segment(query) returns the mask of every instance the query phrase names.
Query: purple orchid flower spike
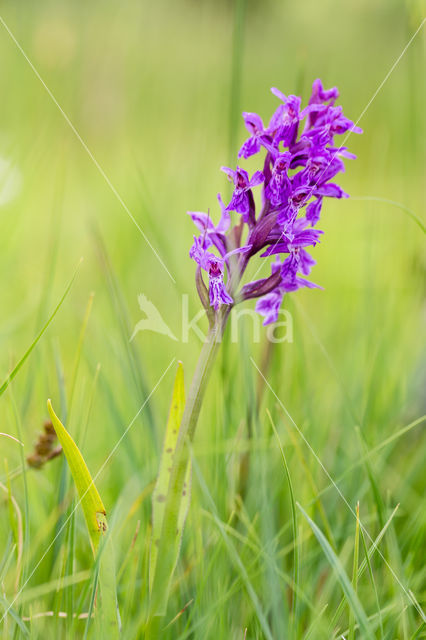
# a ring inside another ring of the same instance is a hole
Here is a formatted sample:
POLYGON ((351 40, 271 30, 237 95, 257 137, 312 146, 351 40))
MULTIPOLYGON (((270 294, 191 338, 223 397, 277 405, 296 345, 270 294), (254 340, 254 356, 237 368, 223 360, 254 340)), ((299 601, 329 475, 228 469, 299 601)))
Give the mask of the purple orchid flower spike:
POLYGON ((315 79, 307 107, 302 108, 301 97, 286 95, 274 87, 271 92, 281 101, 266 129, 260 116, 250 112, 243 112, 244 121, 250 136, 243 144, 238 154, 240 158, 249 158, 264 149, 266 154, 262 169, 255 172, 250 179, 246 169, 221 167, 234 185, 232 198, 226 207, 218 195, 221 212, 219 223, 215 225, 207 213, 189 212, 200 233, 195 239, 189 255, 197 262, 197 288, 204 307, 212 307, 217 313, 222 306, 230 309, 235 303, 257 297, 256 310, 264 317, 264 325, 276 321, 285 294, 303 288, 321 288, 306 278, 316 263, 310 252, 319 241, 323 232, 316 228, 322 214, 324 198, 344 198, 349 197, 335 181, 337 175, 345 170, 343 159, 355 158, 347 149, 335 143, 334 137, 348 132, 361 133, 361 129, 343 114, 342 106, 334 106, 339 96, 337 88, 325 89, 320 79, 315 79), (242 284, 248 263, 257 254, 261 260, 275 256, 270 276, 242 284), (257 214, 252 189, 263 183, 261 211, 257 214), (201 271, 207 272, 209 279, 208 291, 202 280, 201 271), (241 215, 232 225, 231 211, 241 215))
MULTIPOLYGON (((336 104, 338 93, 336 87, 326 91, 318 78, 314 83, 308 105, 303 108, 301 98, 272 89, 273 94, 281 101, 266 129, 259 115, 247 112, 242 115, 250 135, 240 149, 239 158, 250 158, 265 148, 265 156, 251 178, 244 168, 221 167, 235 186, 229 204, 225 207, 219 195, 220 219, 216 225, 209 213, 189 212, 198 232, 188 255, 196 262, 195 284, 209 323, 209 330, 199 358, 179 426, 179 437, 173 453, 173 465, 166 501, 165 516, 169 531, 183 530, 179 510, 173 508, 173 497, 185 494, 184 488, 190 452, 204 392, 230 312, 235 305, 256 298, 256 309, 266 325, 277 321, 285 296, 302 288, 309 289, 322 288, 308 279, 316 262, 311 254, 323 233, 317 227, 323 212, 324 197, 343 198, 347 196, 337 182, 337 175, 344 170, 343 158, 354 157, 334 140, 344 132, 361 132, 336 104), (253 278, 247 278, 247 267, 256 260, 259 266, 253 278), (255 279, 260 268, 270 263, 269 276, 255 279), (251 190, 263 183, 258 205, 251 190), (208 287, 203 279, 208 276, 208 287)), ((163 553, 164 536, 160 536, 154 587, 157 583, 157 576, 173 576, 175 555, 163 553)), ((161 599, 161 617, 156 607, 150 609, 147 628, 153 637, 162 626, 163 604, 161 599)))

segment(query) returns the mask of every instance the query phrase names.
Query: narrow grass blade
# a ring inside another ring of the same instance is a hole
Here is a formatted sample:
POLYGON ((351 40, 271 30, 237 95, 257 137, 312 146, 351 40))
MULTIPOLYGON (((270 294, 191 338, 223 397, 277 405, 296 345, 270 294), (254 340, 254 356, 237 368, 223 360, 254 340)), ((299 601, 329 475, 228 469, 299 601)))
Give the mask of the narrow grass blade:
MULTIPOLYGON (((383 632, 381 616, 381 610, 376 586, 370 560, 376 550, 377 551, 380 543, 398 509, 399 505, 396 506, 385 525, 371 545, 369 549, 367 548, 362 528, 361 526, 359 530, 360 536, 364 551, 365 557, 359 566, 357 580, 361 578, 367 567, 369 573, 370 579, 374 590, 381 631, 381 637, 383 637, 383 632)), ((345 598, 343 597, 332 619, 332 625, 334 625, 338 620, 344 608, 345 602, 345 598)))
MULTIPOLYGON (((303 467, 306 479, 309 483, 315 496, 314 501, 323 522, 328 539, 334 548, 336 547, 333 532, 323 505, 321 499, 319 490, 316 484, 307 460, 302 450, 299 442, 291 428, 286 431, 287 432, 295 449, 295 451, 303 467)), ((281 412, 286 416, 285 412, 281 412)))
POLYGON ((21 631, 23 637, 30 637, 30 634, 28 628, 23 621, 16 611, 13 607, 9 605, 5 598, 0 594, 0 603, 15 622, 21 631))
POLYGON ((345 594, 347 600, 363 633, 363 638, 370 640, 374 640, 374 635, 372 631, 365 612, 341 563, 322 532, 319 528, 309 517, 300 505, 296 504, 306 519, 323 550, 326 557, 336 574, 338 580, 345 594))
POLYGON ((294 554, 293 558, 294 564, 294 583, 292 609, 294 621, 294 625, 297 632, 297 619, 298 607, 297 595, 299 584, 299 557, 298 534, 296 510, 296 506, 293 487, 287 462, 281 442, 270 412, 267 409, 267 414, 271 423, 273 430, 279 446, 282 458, 289 491, 292 515, 293 538, 294 542, 294 554))
POLYGON ((314 632, 314 630, 317 634, 319 624, 318 624, 328 606, 328 603, 326 603, 312 622, 310 626, 306 632, 303 638, 303 640, 307 640, 311 637, 314 632))
MULTIPOLYGON (((149 395, 150 389, 145 377, 144 366, 140 359, 135 343, 129 340, 133 327, 124 297, 119 284, 118 279, 114 270, 100 231, 97 227, 93 227, 93 235, 101 266, 105 275, 111 302, 119 324, 124 348, 127 356, 127 361, 130 368, 125 370, 126 375, 131 374, 135 387, 137 397, 144 401, 149 395)), ((156 424, 151 405, 148 403, 145 408, 146 418, 149 422, 151 435, 155 444, 157 435, 156 424)), ((122 421, 118 422, 121 426, 122 421)))
POLYGON ((9 374, 6 379, 0 387, 0 397, 5 392, 10 383, 15 377, 33 350, 51 323, 62 305, 72 285, 77 274, 78 268, 74 273, 59 302, 53 312, 32 343, 16 365, 9 374))
POLYGON ((19 596, 19 600, 18 601, 20 605, 30 603, 33 601, 39 600, 61 588, 83 583, 88 581, 91 576, 90 571, 86 570, 82 571, 76 572, 73 575, 57 578, 36 586, 25 589, 19 596))
POLYGON ((0 488, 6 493, 8 498, 9 514, 10 528, 13 538, 16 551, 16 569, 15 592, 18 592, 20 579, 22 570, 22 563, 24 542, 23 525, 22 513, 16 500, 11 491, 10 480, 7 469, 7 462, 5 459, 7 478, 7 486, 4 486, 0 481, 0 488))
MULTIPOLYGON (((355 593, 357 593, 358 577, 359 546, 359 534, 360 530, 359 513, 359 501, 356 507, 356 525, 355 530, 354 553, 353 565, 352 586, 355 593)), ((355 640, 355 619, 354 614, 352 609, 350 609, 349 637, 349 640, 355 640)))
POLYGON ((238 572, 240 578, 246 589, 248 596, 251 601, 263 633, 263 637, 267 640, 273 640, 273 638, 267 617, 264 612, 261 603, 258 598, 257 594, 251 582, 246 568, 238 552, 226 532, 225 528, 218 515, 217 508, 215 503, 209 491, 199 466, 194 459, 194 469, 197 475, 199 485, 203 493, 210 505, 212 516, 216 523, 223 540, 229 556, 232 563, 238 572))
POLYGON ((71 382, 68 405, 69 412, 71 412, 78 374, 81 359, 81 355, 84 341, 89 320, 94 298, 94 293, 92 292, 89 297, 80 331, 75 358, 71 382))
MULTIPOLYGON (((159 546, 161 541, 166 501, 168 496, 171 472, 174 462, 174 455, 178 439, 179 431, 185 404, 184 374, 182 364, 179 363, 175 379, 171 403, 157 481, 152 498, 152 532, 149 571, 150 592, 155 600, 158 594, 152 594, 158 556, 162 551, 159 546)), ((190 498, 191 463, 189 460, 186 474, 184 488, 180 500, 178 526, 177 532, 168 532, 167 538, 164 543, 175 548, 175 559, 171 574, 165 577, 167 582, 157 587, 163 592, 162 602, 158 614, 164 614, 167 602, 171 579, 177 562, 181 543, 184 523, 189 508, 190 498)))
POLYGON ((410 640, 417 640, 423 637, 425 637, 426 633, 426 623, 422 622, 421 624, 411 637, 410 640))
MULTIPOLYGON (((364 535, 361 527, 359 530, 364 551, 365 557, 364 561, 368 569, 370 580, 374 591, 380 628, 380 636, 382 640, 384 636, 383 627, 382 612, 381 610, 378 592, 370 560, 370 553, 367 548, 364 535)), ((357 573, 360 574, 362 565, 357 573)))

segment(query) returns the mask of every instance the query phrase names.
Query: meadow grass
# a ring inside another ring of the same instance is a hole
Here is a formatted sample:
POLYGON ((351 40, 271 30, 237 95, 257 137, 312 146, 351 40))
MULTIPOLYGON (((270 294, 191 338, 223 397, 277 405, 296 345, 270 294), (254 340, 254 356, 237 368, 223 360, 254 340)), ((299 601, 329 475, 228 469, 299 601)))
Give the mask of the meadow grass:
MULTIPOLYGON (((299 3, 179 2, 60 4, 45 1, 23 8, 5 1, 0 13, 170 271, 170 278, 4 28, 0 25, 0 153, 11 165, 0 179, 0 427, 24 445, 0 435, 2 451, 0 481, 0 604, 3 638, 113 637, 97 614, 102 555, 95 561, 70 471, 63 455, 48 461, 38 471, 25 464, 47 416, 47 398, 81 451, 107 511, 108 529, 105 545, 113 545, 116 588, 123 638, 142 638, 149 611, 149 579, 152 503, 178 360, 182 361, 187 390, 202 344, 193 332, 187 342, 144 331, 129 340, 140 314, 137 297, 142 291, 157 307, 174 333, 180 338, 184 293, 192 316, 200 309, 188 252, 193 232, 186 209, 216 211, 216 192, 228 188, 217 168, 235 154, 245 135, 239 111, 270 112, 275 99, 266 93, 271 85, 307 97, 313 78, 321 76, 327 86, 338 85, 347 115, 356 120, 423 18, 420 5, 400 2, 299 3), (68 285, 82 255, 83 259, 70 289, 68 285)), ((249 317, 240 320, 236 343, 228 327, 212 374, 193 444, 191 501, 165 615, 157 632, 161 638, 303 639, 372 638, 409 640, 426 637, 425 626, 424 394, 425 261, 423 224, 425 147, 424 98, 425 33, 423 28, 359 123, 365 133, 349 142, 358 159, 348 166, 341 185, 353 196, 347 201, 329 204, 323 216, 324 241, 315 250, 315 279, 325 291, 301 291, 285 300, 293 325, 293 341, 271 345, 262 328, 258 342, 249 317)))

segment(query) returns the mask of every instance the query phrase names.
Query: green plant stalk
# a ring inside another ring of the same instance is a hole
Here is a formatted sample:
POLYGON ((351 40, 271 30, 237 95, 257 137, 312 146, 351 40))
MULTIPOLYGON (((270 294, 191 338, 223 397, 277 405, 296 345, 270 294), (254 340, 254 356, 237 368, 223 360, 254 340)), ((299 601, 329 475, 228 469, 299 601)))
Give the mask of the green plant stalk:
POLYGON ((168 497, 165 508, 163 524, 159 547, 165 552, 158 556, 147 623, 145 630, 145 638, 151 640, 160 637, 161 618, 165 615, 168 597, 168 593, 160 586, 167 583, 168 577, 172 575, 175 558, 173 546, 163 544, 164 539, 170 538, 170 532, 176 532, 178 524, 180 499, 183 489, 190 450, 190 445, 193 441, 203 399, 216 356, 219 350, 226 322, 230 311, 230 307, 221 307, 216 315, 200 354, 187 398, 179 432, 175 453, 175 463, 170 477, 168 497))

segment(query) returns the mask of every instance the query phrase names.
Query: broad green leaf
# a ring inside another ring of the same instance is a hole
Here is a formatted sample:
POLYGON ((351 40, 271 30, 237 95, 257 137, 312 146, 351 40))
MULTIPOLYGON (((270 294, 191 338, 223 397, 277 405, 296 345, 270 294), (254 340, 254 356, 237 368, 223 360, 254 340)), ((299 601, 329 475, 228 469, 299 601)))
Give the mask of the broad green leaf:
POLYGON ((169 498, 169 489, 171 473, 175 462, 175 453, 179 435, 179 431, 185 404, 184 374, 182 363, 178 363, 178 367, 174 384, 171 404, 167 423, 158 476, 152 499, 153 510, 152 515, 152 532, 150 554, 150 566, 149 577, 151 595, 153 587, 158 555, 164 551, 160 547, 160 543, 167 545, 168 549, 174 548, 174 563, 165 579, 165 583, 158 585, 158 590, 162 593, 160 611, 156 611, 157 614, 164 614, 171 580, 177 563, 182 537, 184 524, 190 503, 191 475, 191 460, 188 461, 185 477, 184 487, 182 493, 178 498, 179 502, 179 513, 177 531, 169 531, 166 536, 162 536, 166 503, 169 498))
POLYGON ((182 453, 177 455, 179 438, 183 437, 180 431, 185 404, 185 391, 183 369, 182 363, 179 361, 173 388, 172 400, 169 413, 157 481, 152 498, 152 527, 149 570, 150 594, 150 612, 147 630, 147 637, 156 637, 158 631, 154 631, 160 623, 160 618, 165 615, 172 577, 178 560, 184 526, 189 507, 191 488, 191 462, 189 457, 186 466, 182 490, 178 495, 171 481, 172 474, 176 466, 182 463, 182 453), (170 528, 165 521, 166 508, 167 504, 172 504, 177 514, 177 526, 170 528), (162 560, 158 565, 158 558, 162 560), (166 557, 168 562, 163 562, 166 557))
POLYGON ((82 455, 74 441, 56 415, 54 411, 50 400, 48 400, 48 410, 59 441, 62 446, 65 455, 76 487, 88 530, 93 551, 99 566, 99 578, 100 598, 99 615, 100 613, 99 628, 104 636, 111 638, 119 637, 119 617, 116 594, 116 584, 114 560, 114 552, 111 537, 107 532, 107 524, 105 508, 82 455))
POLYGON ((322 548, 327 559, 334 570, 338 580, 345 594, 347 600, 363 634, 362 637, 369 640, 374 640, 374 636, 370 626, 365 612, 340 561, 322 532, 319 528, 309 517, 300 505, 296 504, 309 524, 314 534, 322 548))
POLYGON ((74 441, 56 415, 54 411, 50 400, 48 400, 48 410, 59 441, 63 449, 64 454, 68 462, 81 504, 89 534, 92 547, 94 552, 98 549, 101 533, 107 529, 105 508, 82 455, 74 441))

